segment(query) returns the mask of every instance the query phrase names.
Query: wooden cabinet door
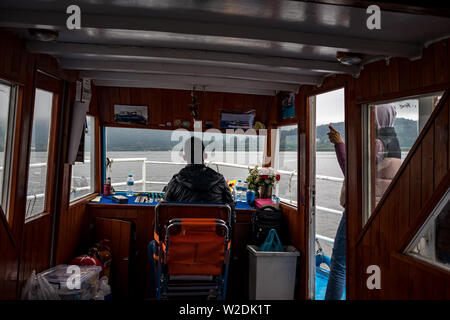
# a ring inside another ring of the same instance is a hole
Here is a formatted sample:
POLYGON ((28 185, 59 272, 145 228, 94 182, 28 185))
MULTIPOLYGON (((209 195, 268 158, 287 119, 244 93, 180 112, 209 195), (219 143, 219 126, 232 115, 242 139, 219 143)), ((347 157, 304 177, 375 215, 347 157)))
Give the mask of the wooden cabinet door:
POLYGON ((246 247, 250 242, 251 238, 251 214, 241 214, 237 213, 237 221, 233 227, 231 251, 230 271, 229 272, 226 298, 230 300, 244 300, 248 299, 248 254, 249 254, 246 247))
POLYGON ((111 273, 111 277, 110 281, 112 290, 113 297, 127 297, 129 294, 128 290, 130 245, 131 235, 131 230, 132 222, 114 219, 100 218, 95 218, 95 240, 98 241, 105 239, 110 240, 112 257, 111 273))

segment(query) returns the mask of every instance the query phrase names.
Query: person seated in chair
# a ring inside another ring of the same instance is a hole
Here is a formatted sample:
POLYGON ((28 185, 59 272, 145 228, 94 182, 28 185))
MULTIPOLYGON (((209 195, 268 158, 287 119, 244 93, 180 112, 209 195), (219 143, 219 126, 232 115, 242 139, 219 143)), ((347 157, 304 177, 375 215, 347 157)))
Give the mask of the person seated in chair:
MULTIPOLYGON (((204 165, 204 160, 207 156, 204 152, 205 148, 201 139, 192 137, 186 140, 183 150, 183 158, 187 161, 187 165, 176 174, 172 178, 168 184, 164 189, 165 195, 164 200, 176 202, 195 202, 228 204, 233 211, 231 224, 234 225, 235 219, 234 209, 235 205, 232 195, 224 177, 219 173, 204 165)), ((157 296, 157 289, 159 280, 154 258, 156 240, 151 240, 148 246, 148 255, 151 259, 150 268, 151 279, 150 287, 152 297, 157 296)))
POLYGON ((171 180, 165 188, 165 196, 164 200, 169 201, 188 202, 223 203, 229 205, 234 213, 234 201, 232 195, 224 177, 219 173, 204 165, 204 159, 208 156, 204 153, 205 147, 201 139, 196 137, 192 137, 186 140, 183 150, 184 154, 183 157, 188 163, 179 173, 175 174, 171 180))

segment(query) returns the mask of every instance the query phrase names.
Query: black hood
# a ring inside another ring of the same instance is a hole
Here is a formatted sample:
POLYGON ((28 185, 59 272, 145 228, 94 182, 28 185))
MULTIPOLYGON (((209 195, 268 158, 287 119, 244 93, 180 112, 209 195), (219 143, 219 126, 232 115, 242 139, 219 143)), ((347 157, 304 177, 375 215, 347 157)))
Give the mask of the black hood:
POLYGON ((224 179, 222 175, 211 169, 202 164, 190 164, 181 170, 176 177, 176 179, 180 184, 189 189, 197 191, 203 191, 208 190, 220 183, 223 183, 224 179))

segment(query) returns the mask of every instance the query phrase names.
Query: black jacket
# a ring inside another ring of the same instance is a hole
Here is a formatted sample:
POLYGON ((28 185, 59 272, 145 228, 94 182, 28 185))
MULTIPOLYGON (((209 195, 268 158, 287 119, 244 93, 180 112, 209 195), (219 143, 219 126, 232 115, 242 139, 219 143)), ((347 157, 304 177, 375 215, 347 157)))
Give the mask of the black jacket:
POLYGON ((202 164, 189 164, 173 177, 165 189, 165 201, 192 202, 219 203, 228 204, 234 213, 234 201, 229 188, 224 178, 221 174, 202 164))

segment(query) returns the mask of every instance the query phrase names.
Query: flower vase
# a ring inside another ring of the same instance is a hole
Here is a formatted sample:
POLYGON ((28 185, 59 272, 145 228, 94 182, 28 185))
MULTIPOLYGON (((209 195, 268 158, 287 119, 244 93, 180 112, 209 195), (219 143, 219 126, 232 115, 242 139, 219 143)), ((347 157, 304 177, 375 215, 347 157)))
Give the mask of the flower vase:
POLYGON ((272 186, 270 186, 265 184, 259 187, 259 197, 263 199, 271 198, 272 194, 272 186))

